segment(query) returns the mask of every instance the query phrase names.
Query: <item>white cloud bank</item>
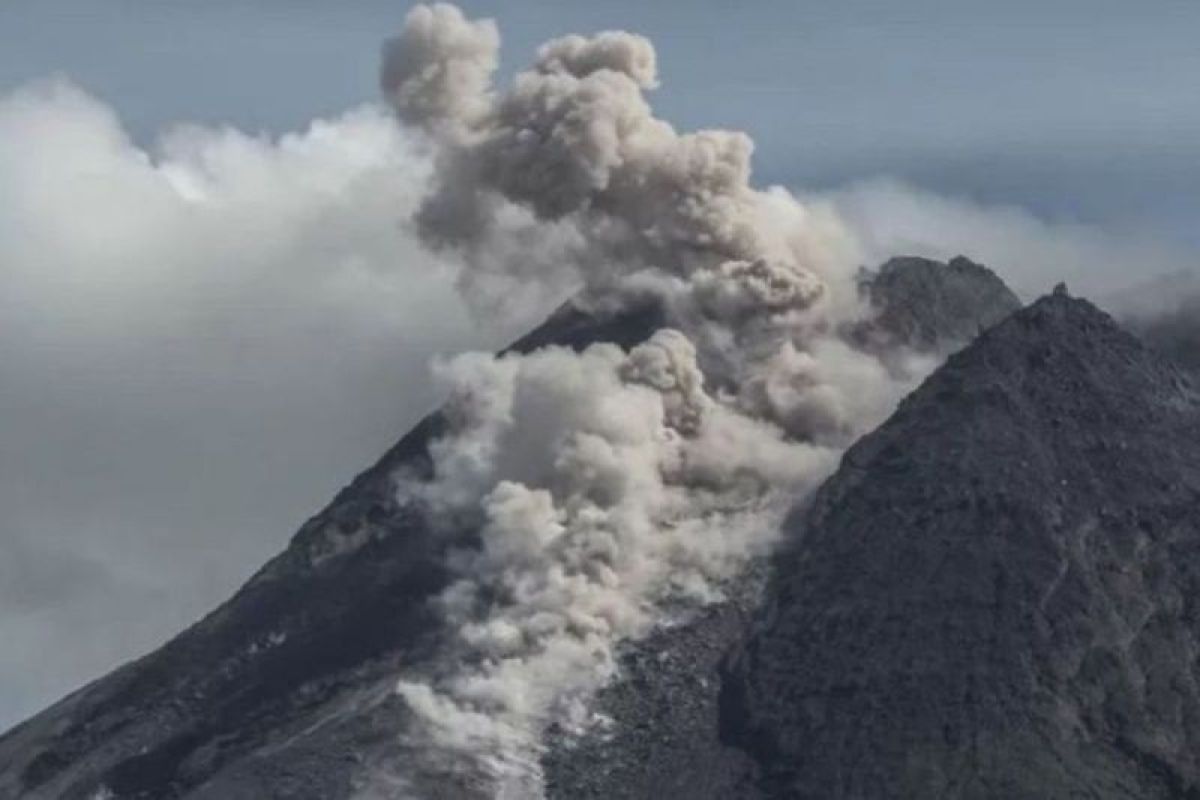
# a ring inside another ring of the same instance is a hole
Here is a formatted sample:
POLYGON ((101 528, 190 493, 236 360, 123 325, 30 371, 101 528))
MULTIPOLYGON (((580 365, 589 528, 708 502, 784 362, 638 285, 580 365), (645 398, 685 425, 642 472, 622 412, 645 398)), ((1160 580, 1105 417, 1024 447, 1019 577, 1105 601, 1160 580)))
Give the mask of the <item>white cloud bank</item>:
POLYGON ((452 274, 403 231, 402 221, 420 198, 428 164, 384 110, 364 106, 275 141, 224 130, 179 127, 146 152, 131 142, 111 109, 65 80, 50 80, 0 98, 0 503, 0 640, 0 728, 180 629, 228 594, 337 488, 439 399, 426 377, 430 355, 497 341, 474 327, 455 293, 452 274))

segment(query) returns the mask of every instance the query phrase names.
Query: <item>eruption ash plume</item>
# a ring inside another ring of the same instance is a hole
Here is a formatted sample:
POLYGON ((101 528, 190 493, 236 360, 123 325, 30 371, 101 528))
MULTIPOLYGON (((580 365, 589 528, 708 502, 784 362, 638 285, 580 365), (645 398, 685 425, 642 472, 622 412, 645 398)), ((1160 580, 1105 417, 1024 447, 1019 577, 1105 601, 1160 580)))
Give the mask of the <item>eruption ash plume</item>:
POLYGON ((457 581, 437 602, 454 635, 440 667, 402 678, 398 690, 422 722, 409 745, 424 751, 427 770, 474 771, 490 795, 523 797, 538 794, 540 741, 548 726, 575 731, 589 725, 588 698, 615 674, 618 645, 645 634, 672 613, 715 600, 771 543, 783 512, 830 471, 841 451, 856 435, 878 422, 931 363, 911 353, 868 354, 852 347, 839 333, 863 313, 857 301, 855 244, 828 209, 803 205, 782 188, 759 190, 751 185, 752 140, 740 132, 680 132, 654 116, 645 94, 658 84, 655 52, 648 39, 621 31, 556 39, 540 47, 535 62, 502 91, 491 86, 500 41, 494 23, 469 20, 452 5, 415 7, 400 34, 385 45, 381 84, 402 123, 424 132, 437 155, 431 189, 412 221, 424 242, 461 260, 460 288, 479 308, 496 308, 498 297, 541 300, 579 290, 577 302, 613 305, 651 297, 665 309, 671 325, 628 353, 612 345, 595 345, 579 353, 554 347, 524 355, 466 354, 437 368, 450 393, 449 432, 433 446, 433 479, 401 481, 402 496, 445 524, 478 528, 481 544, 451 558, 457 581))

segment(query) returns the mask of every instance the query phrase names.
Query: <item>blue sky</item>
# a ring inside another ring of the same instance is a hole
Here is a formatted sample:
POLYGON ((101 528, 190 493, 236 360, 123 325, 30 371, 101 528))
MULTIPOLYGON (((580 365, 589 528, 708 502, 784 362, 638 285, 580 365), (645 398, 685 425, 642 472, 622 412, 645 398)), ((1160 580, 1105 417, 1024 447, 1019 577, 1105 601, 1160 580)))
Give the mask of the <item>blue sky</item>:
MULTIPOLYGON (((537 43, 559 33, 621 27, 649 35, 659 49, 664 84, 655 101, 661 115, 686 128, 724 126, 747 130, 759 144, 757 166, 762 179, 819 189, 879 173, 901 177, 934 191, 1020 205, 1051 219, 1136 225, 1197 244, 1200 166, 1200 4, 1178 0, 1135 3, 1101 0, 841 2, 667 2, 464 2, 471 13, 495 16, 501 24, 506 69, 520 66, 537 43)), ((127 125, 141 138, 179 120, 227 123, 253 130, 280 131, 373 97, 380 38, 397 27, 407 8, 405 2, 285 0, 8 0, 0 10, 6 45, 0 53, 0 88, 48 74, 63 72, 116 108, 127 125)))

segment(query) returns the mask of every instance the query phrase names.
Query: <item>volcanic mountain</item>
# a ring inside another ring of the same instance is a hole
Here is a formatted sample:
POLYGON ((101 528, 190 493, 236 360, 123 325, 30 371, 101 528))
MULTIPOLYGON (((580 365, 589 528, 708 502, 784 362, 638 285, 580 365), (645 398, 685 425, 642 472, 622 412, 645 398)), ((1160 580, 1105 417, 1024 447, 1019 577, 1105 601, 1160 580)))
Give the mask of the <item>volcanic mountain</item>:
POLYGON ((563 745, 550 756, 553 796, 761 797, 766 798, 1018 797, 1179 798, 1200 796, 1200 614, 1200 391, 1183 370, 1143 345, 1095 307, 1060 290, 1007 318, 953 357, 906 400, 884 425, 851 448, 811 505, 794 514, 761 596, 729 604, 630 653, 626 681, 609 689, 599 703, 614 720, 611 735, 563 745))
MULTIPOLYGON (((699 616, 627 647, 620 678, 596 700, 609 722, 581 738, 550 732, 544 763, 548 796, 786 797, 989 796, 1182 796, 1196 783, 1196 617, 1190 605, 1200 573, 1198 397, 1190 380, 1084 302, 1056 294, 1008 317, 1020 304, 994 275, 962 258, 947 265, 905 258, 891 262, 862 284, 878 314, 857 337, 944 351, 1007 316, 932 376, 882 428, 853 447, 812 504, 803 503, 786 523, 786 550, 699 616)), ((231 600, 166 646, 79 691, 0 738, 0 798, 324 798, 388 795, 379 778, 395 765, 406 707, 394 694, 395 677, 427 656, 443 634, 428 601, 447 586, 446 549, 472 542, 472 531, 447 538, 397 501, 393 475, 430 470, 429 446, 447 421, 434 413, 346 488, 231 600)), ((631 348, 663 324, 664 310, 650 301, 613 314, 567 306, 513 348, 523 353, 551 343, 577 348, 602 340, 631 348)), ((468 786, 417 783, 397 774, 393 796, 467 797, 468 786)))

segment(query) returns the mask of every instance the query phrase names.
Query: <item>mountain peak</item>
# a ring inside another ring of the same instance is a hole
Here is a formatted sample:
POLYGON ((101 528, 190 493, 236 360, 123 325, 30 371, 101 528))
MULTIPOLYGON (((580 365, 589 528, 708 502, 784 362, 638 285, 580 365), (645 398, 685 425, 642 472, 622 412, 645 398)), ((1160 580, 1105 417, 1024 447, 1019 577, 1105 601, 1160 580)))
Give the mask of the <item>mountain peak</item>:
POLYGON ((1086 301, 1056 291, 1006 319, 954 356, 903 403, 891 419, 848 451, 840 471, 825 485, 781 558, 770 594, 772 610, 744 648, 726 684, 726 734, 757 760, 763 795, 795 797, 1022 796, 1175 797, 1200 785, 1200 698, 1193 659, 1200 628, 1190 600, 1200 589, 1200 396, 1188 378, 1086 301))
MULTIPOLYGON (((766 613, 758 612, 760 564, 723 602, 630 646, 620 679, 599 697, 596 711, 614 720, 597 741, 551 737, 545 761, 548 796, 830 797, 960 795, 1176 796, 1198 782, 1200 711, 1191 658, 1200 641, 1190 598, 1200 596, 1198 402, 1195 384, 1086 301, 1055 292, 978 333, 1017 301, 987 269, 962 258, 944 264, 914 258, 889 261, 866 286, 887 334, 908 344, 930 332, 937 351, 973 339, 909 396, 885 424, 847 451, 840 469, 786 526, 787 546, 766 577, 766 613), (959 300, 976 314, 958 325, 959 300)), ((352 797, 364 770, 401 759, 406 706, 394 695, 395 677, 427 656, 442 634, 427 602, 447 586, 446 551, 470 538, 439 534, 395 500, 394 473, 429 469, 429 447, 446 421, 434 413, 303 527, 290 546, 223 607, 160 650, 92 684, 0 738, 0 797, 91 798, 99 787, 122 798, 352 797)), ((616 313, 567 305, 512 349, 523 351, 554 344, 577 349, 602 340, 630 348, 662 324, 662 308, 650 303, 616 313)))
POLYGON ((960 255, 945 263, 923 257, 903 256, 891 258, 874 271, 865 271, 861 283, 862 291, 876 312, 876 317, 858 332, 864 341, 885 347, 900 343, 920 350, 941 351, 968 342, 982 330, 998 322, 1021 307, 1021 302, 996 274, 986 267, 960 255))
POLYGON ((905 400, 885 424, 848 450, 839 470, 787 526, 788 541, 772 566, 762 598, 737 596, 694 623, 661 633, 630 654, 623 667, 628 678, 605 692, 600 708, 615 719, 614 734, 556 747, 548 760, 556 797, 683 796, 699 798, 898 797, 1179 797, 1197 780, 1194 731, 1200 715, 1191 656, 1200 635, 1187 598, 1199 591, 1200 401, 1190 380, 1085 300, 1054 292, 1012 315, 956 354, 905 400))

